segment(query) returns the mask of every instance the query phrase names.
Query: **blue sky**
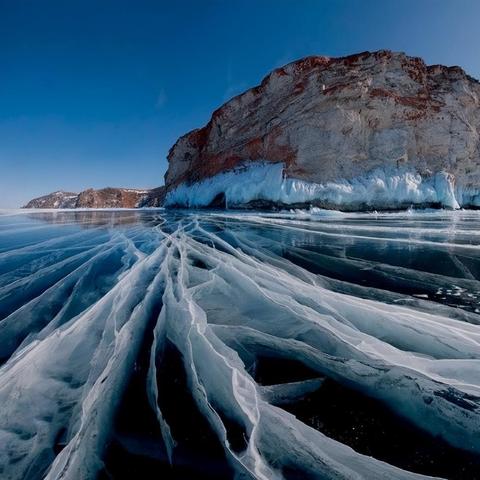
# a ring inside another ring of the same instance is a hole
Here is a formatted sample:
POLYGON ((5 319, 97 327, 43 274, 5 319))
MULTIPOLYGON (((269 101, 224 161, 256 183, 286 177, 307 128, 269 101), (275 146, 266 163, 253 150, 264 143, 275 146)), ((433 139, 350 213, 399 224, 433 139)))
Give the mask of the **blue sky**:
POLYGON ((313 54, 337 56, 368 50, 391 49, 422 57, 428 62, 463 66, 472 76, 480 77, 480 2, 472 0, 383 0, 373 1, 271 0, 243 1, 177 0, 173 1, 119 0, 0 0, 0 207, 17 207, 33 197, 60 189, 75 191, 108 186, 153 187, 162 184, 168 149, 180 135, 207 122, 212 111, 232 96, 258 83, 271 69, 298 58, 313 54))

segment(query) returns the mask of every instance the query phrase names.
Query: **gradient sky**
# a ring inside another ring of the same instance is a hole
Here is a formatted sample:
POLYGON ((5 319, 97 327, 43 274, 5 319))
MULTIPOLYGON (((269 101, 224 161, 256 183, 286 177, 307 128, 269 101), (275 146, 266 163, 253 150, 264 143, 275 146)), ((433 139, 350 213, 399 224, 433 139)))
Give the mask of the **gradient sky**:
POLYGON ((258 83, 271 69, 303 56, 314 54, 339 56, 367 50, 389 49, 423 57, 427 62, 462 66, 471 76, 480 77, 480 3, 476 0, 382 0, 374 1, 270 0, 243 1, 177 0, 163 1, 129 0, 0 0, 0 207, 18 207, 31 198, 60 189, 72 191, 109 186, 152 187, 163 184, 168 149, 180 135, 207 122, 212 111, 232 96, 258 83))

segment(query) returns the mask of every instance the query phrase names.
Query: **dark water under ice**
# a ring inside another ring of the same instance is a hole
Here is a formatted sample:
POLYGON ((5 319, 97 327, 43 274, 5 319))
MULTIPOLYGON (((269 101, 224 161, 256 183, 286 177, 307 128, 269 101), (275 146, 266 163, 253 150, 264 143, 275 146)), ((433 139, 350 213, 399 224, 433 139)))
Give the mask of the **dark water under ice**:
POLYGON ((347 214, 323 211, 274 213, 185 211, 139 210, 0 212, 0 479, 168 478, 173 479, 335 479, 480 478, 480 212, 415 211, 375 214, 347 214))

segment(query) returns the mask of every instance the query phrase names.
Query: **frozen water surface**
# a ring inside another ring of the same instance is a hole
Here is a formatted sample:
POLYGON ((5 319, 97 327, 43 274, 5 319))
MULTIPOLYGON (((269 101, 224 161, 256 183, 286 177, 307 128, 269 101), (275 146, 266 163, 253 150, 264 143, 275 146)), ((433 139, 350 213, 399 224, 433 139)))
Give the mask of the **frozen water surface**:
POLYGON ((432 211, 372 214, 346 214, 319 210, 277 213, 140 210, 124 211, 45 211, 1 212, 0 222, 0 479, 172 478, 177 479, 361 479, 480 478, 480 212, 432 211))

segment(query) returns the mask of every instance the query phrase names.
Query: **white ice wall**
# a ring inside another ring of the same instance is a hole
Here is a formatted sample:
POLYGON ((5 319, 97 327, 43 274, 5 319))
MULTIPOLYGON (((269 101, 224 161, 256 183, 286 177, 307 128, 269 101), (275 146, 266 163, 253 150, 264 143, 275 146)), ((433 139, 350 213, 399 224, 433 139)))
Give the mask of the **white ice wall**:
POLYGON ((166 205, 179 205, 187 207, 199 207, 208 206, 218 194, 225 193, 227 206, 240 205, 255 200, 266 200, 284 204, 309 203, 314 201, 326 203, 340 207, 370 206, 374 208, 390 208, 407 204, 419 204, 438 203, 445 207, 455 209, 464 204, 480 205, 480 192, 454 187, 454 177, 446 172, 440 172, 428 177, 423 177, 417 172, 407 169, 376 169, 352 180, 343 180, 321 184, 307 182, 302 180, 284 177, 284 164, 257 162, 244 167, 229 171, 190 185, 182 184, 167 194, 166 205))

